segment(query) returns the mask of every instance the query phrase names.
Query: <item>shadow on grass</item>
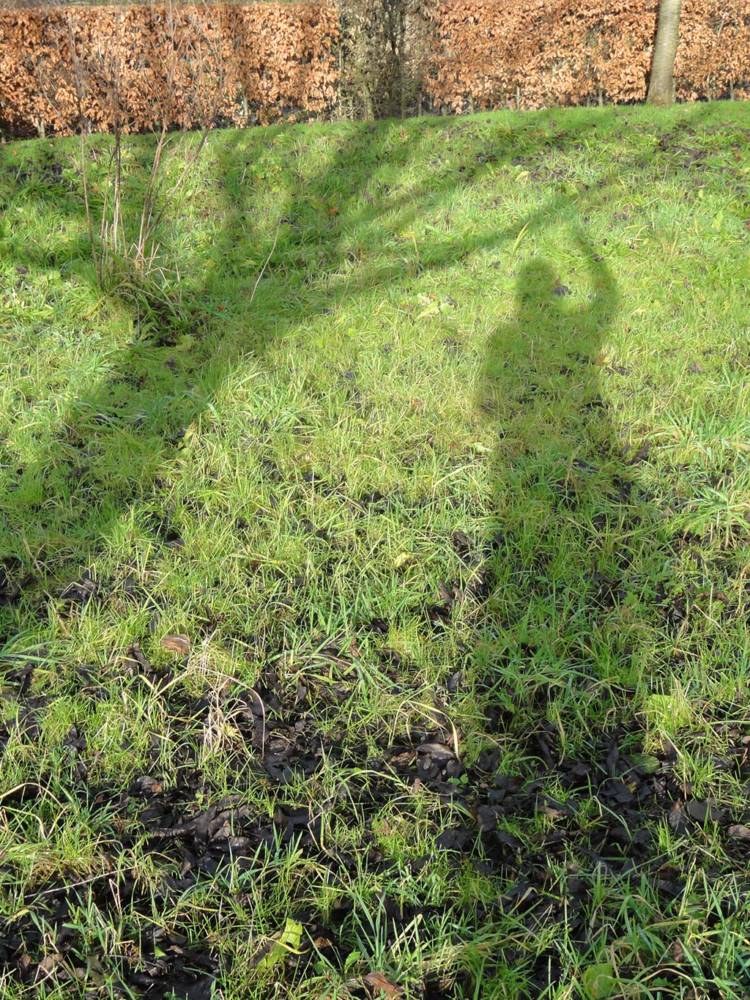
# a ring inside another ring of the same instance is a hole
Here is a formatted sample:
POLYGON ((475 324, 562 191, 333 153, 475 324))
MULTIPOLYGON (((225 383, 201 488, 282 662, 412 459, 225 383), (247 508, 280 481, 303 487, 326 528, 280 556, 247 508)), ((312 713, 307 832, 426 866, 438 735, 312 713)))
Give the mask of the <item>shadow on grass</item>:
MULTIPOLYGON (((635 499, 601 394, 598 357, 621 303, 615 277, 584 231, 583 211, 606 203, 613 183, 637 172, 638 162, 618 165, 581 195, 551 194, 536 211, 500 231, 437 240, 427 259, 393 252, 383 261, 350 267, 353 242, 379 251, 426 212, 433 212, 494 166, 535 156, 548 145, 582 142, 581 131, 562 133, 549 115, 531 132, 510 130, 464 163, 458 157, 423 176, 416 187, 392 193, 381 175, 384 139, 393 138, 387 165, 409 167, 420 149, 398 139, 399 125, 346 127, 337 133, 335 153, 313 178, 297 175, 291 154, 284 165, 288 201, 278 211, 278 233, 253 216, 253 191, 244 189, 244 176, 274 170, 279 149, 255 159, 240 134, 227 141, 217 153, 215 181, 220 187, 222 225, 206 258, 196 253, 177 319, 148 315, 140 336, 121 350, 103 378, 73 401, 32 467, 22 470, 16 499, 10 498, 6 542, 15 559, 7 564, 15 581, 35 577, 19 595, 21 606, 5 608, 4 637, 13 641, 23 616, 67 585, 82 603, 90 596, 92 582, 79 579, 82 569, 95 564, 124 514, 159 496, 161 472, 174 458, 186 429, 206 411, 230 374, 248 355, 262 361, 276 340, 378 287, 429 271, 437 273, 486 249, 514 245, 522 233, 562 224, 572 233, 567 250, 585 262, 588 289, 568 289, 545 259, 527 261, 518 275, 515 319, 492 333, 475 405, 498 436, 489 464, 497 521, 488 545, 482 597, 474 626, 477 711, 484 714, 496 748, 467 776, 466 809, 481 816, 482 849, 505 884, 515 880, 509 910, 526 906, 524 933, 558 920, 584 950, 590 945, 590 885, 572 901, 551 889, 559 874, 542 851, 524 850, 498 826, 505 817, 532 819, 540 808, 557 820, 570 815, 535 788, 520 791, 521 780, 597 785, 601 808, 611 816, 577 844, 595 868, 629 876, 653 854, 638 825, 659 815, 661 802, 639 803, 630 786, 647 787, 629 756, 627 741, 607 735, 638 682, 636 667, 629 681, 623 664, 637 658, 640 609, 619 615, 645 574, 643 537, 654 545, 648 559, 658 563, 660 544, 645 501, 635 499), (590 740, 592 758, 570 764, 563 752, 571 726, 585 732, 594 717, 601 724, 590 740), (516 755, 519 783, 487 794, 501 748, 516 755), (631 536, 640 532, 640 549, 629 549, 631 536)), ((538 960, 539 991, 552 982, 549 951, 538 960)), ((171 527, 167 516, 153 528, 162 545, 171 544, 171 527)), ((482 915, 486 920, 509 920, 505 899, 482 915)), ((60 249, 74 273, 86 247, 60 249)), ((549 840, 547 855, 561 860, 565 839, 549 840)), ((43 250, 18 262, 42 268, 43 250)), ((271 131, 280 148, 291 152, 291 139, 271 131)), ((438 763, 425 783, 444 776, 438 763)))
MULTIPOLYGON (((348 126, 342 131, 333 156, 316 177, 302 178, 295 171, 293 155, 284 166, 288 194, 276 235, 252 217, 254 189, 243 181, 249 167, 259 176, 278 167, 279 148, 292 146, 286 134, 271 131, 276 144, 251 162, 257 148, 237 132, 218 146, 214 181, 219 187, 221 228, 208 251, 181 265, 186 278, 177 289, 182 304, 174 310, 138 294, 124 299, 134 328, 133 340, 106 362, 106 374, 72 402, 33 462, 18 470, 7 496, 4 544, 10 594, 22 584, 21 600, 42 592, 58 592, 94 561, 124 511, 136 508, 152 491, 187 429, 200 415, 244 355, 262 357, 269 342, 372 289, 404 278, 403 254, 352 270, 346 246, 352 237, 377 252, 384 242, 482 176, 494 165, 534 154, 555 142, 567 143, 572 137, 543 120, 537 129, 506 132, 502 140, 465 165, 448 156, 449 165, 431 170, 418 189, 392 194, 378 179, 384 140, 397 135, 399 125, 348 126), (272 329, 263 319, 267 305, 280 302, 288 304, 272 329), (253 259, 253 269, 242 271, 235 262, 244 256, 253 259)), ((51 144, 46 146, 49 158, 20 173, 15 183, 43 210, 50 207, 78 225, 78 236, 44 246, 25 246, 13 264, 39 273, 53 265, 82 283, 92 280, 81 210, 74 197, 59 198, 61 180, 51 144)), ((484 248, 509 241, 522 226, 543 227, 561 207, 561 199, 550 199, 549 206, 505 232, 442 242, 428 262, 414 261, 414 274, 446 268, 484 248)), ((138 174, 145 176, 149 160, 141 138, 126 213, 133 220, 138 215, 138 174)), ((395 140, 387 165, 408 167, 414 158, 414 147, 395 140)), ((161 235, 168 246, 171 237, 168 205, 161 235)), ((3 629, 6 639, 13 635, 12 619, 3 629)), ((425 130, 441 127, 428 121, 425 130)))
MULTIPOLYGON (((7 573, 29 593, 48 586, 54 591, 92 561, 121 513, 144 500, 187 429, 197 418, 245 353, 262 356, 269 338, 280 339, 289 331, 380 285, 385 286, 404 277, 404 256, 351 270, 346 244, 353 239, 374 250, 499 165, 535 157, 546 148, 579 147, 586 134, 581 126, 566 130, 550 115, 537 117, 535 128, 507 129, 467 164, 452 156, 425 174, 417 188, 393 194, 379 179, 384 141, 398 135, 399 124, 345 127, 330 161, 312 178, 296 175, 293 154, 284 165, 288 195, 275 248, 272 231, 252 218, 252 188, 243 181, 256 147, 246 143, 241 132, 218 145, 214 182, 219 186, 221 227, 208 251, 181 265, 185 275, 178 314, 144 297, 130 307, 136 337, 108 365, 107 374, 68 406, 57 431, 11 485, 6 516, 7 573), (264 308, 273 300, 290 303, 273 331, 263 321, 264 308), (254 273, 236 269, 241 256, 253 259, 254 273), (370 177, 363 175, 363 164, 370 165, 370 177)), ((429 260, 415 262, 416 273, 440 271, 487 248, 506 246, 524 230, 540 230, 565 218, 573 222, 580 207, 604 199, 615 178, 639 167, 637 162, 619 165, 579 198, 554 193, 530 218, 520 218, 504 231, 443 240, 430 249, 429 260)), ((78 234, 57 246, 25 246, 13 263, 39 271, 52 265, 85 282, 91 279, 87 242, 75 195, 59 199, 59 167, 52 157, 19 174, 16 184, 43 209, 50 207, 79 223, 78 234)), ((389 167, 410 167, 420 146, 393 142, 385 160, 389 167)), ((273 130, 274 147, 260 153, 260 166, 277 169, 279 149, 292 149, 287 136, 273 130)), ((145 176, 149 162, 142 138, 131 170, 145 176)), ((125 211, 132 219, 138 215, 137 176, 125 211)), ((167 246, 172 235, 167 205, 162 235, 167 246)), ((459 142, 470 122, 453 128, 452 139, 459 142)), ((422 126, 426 134, 441 125, 427 120, 422 126)), ((594 134, 598 122, 590 119, 584 130, 594 134)), ((690 121, 700 121, 699 108, 690 121)))

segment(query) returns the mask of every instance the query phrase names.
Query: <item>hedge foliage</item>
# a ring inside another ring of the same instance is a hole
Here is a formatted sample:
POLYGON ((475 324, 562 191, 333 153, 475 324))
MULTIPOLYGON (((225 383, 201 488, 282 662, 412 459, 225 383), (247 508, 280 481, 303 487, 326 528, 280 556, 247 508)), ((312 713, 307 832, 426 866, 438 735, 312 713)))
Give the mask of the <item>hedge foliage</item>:
MULTIPOLYGON (((450 0, 439 5, 434 14, 435 37, 431 70, 424 87, 434 106, 459 111, 469 107, 490 108, 513 103, 526 108, 604 100, 615 103, 645 100, 659 0, 450 0)), ((676 96, 685 100, 727 96, 750 97, 750 0, 684 0, 676 68, 676 96)))
POLYGON ((113 129, 117 118, 125 131, 142 131, 162 126, 187 128, 211 124, 249 124, 330 115, 337 97, 337 63, 338 15, 333 5, 265 3, 249 5, 197 5, 109 7, 70 6, 0 12, 0 124, 13 133, 74 132, 81 124, 94 130, 113 129))
MULTIPOLYGON (((68 133, 81 127, 104 131, 118 124, 127 131, 220 124, 245 124, 324 117, 337 113, 405 113, 418 107, 444 112, 515 105, 526 108, 597 101, 628 102, 644 99, 659 0, 349 0, 342 0, 340 8, 328 3, 191 4, 170 6, 63 6, 0 10, 0 128, 11 134, 68 133)), ((677 97, 690 100, 723 96, 750 97, 750 0, 684 0, 681 39, 677 60, 677 97)))

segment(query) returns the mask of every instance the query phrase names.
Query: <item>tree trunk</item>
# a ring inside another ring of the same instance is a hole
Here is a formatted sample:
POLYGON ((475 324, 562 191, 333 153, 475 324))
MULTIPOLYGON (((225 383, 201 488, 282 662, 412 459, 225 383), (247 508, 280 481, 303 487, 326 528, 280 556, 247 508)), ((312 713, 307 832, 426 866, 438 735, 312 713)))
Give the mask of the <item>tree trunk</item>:
POLYGON ((663 106, 672 104, 674 99, 674 63, 679 40, 679 26, 681 7, 681 0, 660 0, 658 21, 647 100, 651 104, 663 106))

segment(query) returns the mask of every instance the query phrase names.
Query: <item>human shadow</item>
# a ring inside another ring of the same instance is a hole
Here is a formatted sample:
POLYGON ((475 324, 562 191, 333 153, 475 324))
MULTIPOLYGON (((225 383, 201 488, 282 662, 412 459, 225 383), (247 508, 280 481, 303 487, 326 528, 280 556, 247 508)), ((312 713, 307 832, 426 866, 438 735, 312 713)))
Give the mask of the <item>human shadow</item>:
MULTIPOLYGON (((554 922, 582 955, 595 942, 592 886, 586 879, 560 880, 559 870, 570 844, 613 888, 613 899, 665 862, 652 830, 666 819, 679 790, 667 755, 663 783, 655 782, 641 764, 644 734, 631 709, 638 692, 659 683, 656 669, 643 661, 644 636, 666 622, 658 594, 641 595, 644 579, 668 581, 671 551, 656 509, 618 439, 607 404, 602 375, 610 333, 622 303, 616 279, 603 253, 592 245, 578 220, 568 218, 574 233, 566 248, 566 264, 578 273, 577 283, 540 256, 527 260, 517 274, 514 317, 490 334, 476 399, 477 413, 496 438, 488 466, 492 510, 481 579, 483 600, 474 625, 475 644, 469 655, 484 748, 468 778, 480 791, 470 804, 480 817, 482 849, 491 867, 510 887, 496 910, 543 935, 554 922), (555 827, 538 850, 532 830, 540 816, 554 817, 555 827), (581 818, 593 804, 600 811, 597 822, 581 818), (483 790, 489 773, 495 775, 489 792, 483 790), (529 839, 508 836, 522 828, 529 839)), ((553 940, 544 948, 513 960, 526 977, 530 995, 546 995, 561 980, 563 961, 553 940)), ((621 930, 619 914, 611 914, 612 927, 621 930)))
POLYGON ((608 503, 623 504, 630 492, 621 479, 623 458, 617 446, 600 385, 600 354, 621 302, 616 281, 604 257, 594 249, 578 225, 568 252, 576 252, 588 277, 588 289, 570 288, 545 258, 532 258, 522 266, 517 278, 515 316, 491 335, 476 402, 483 422, 490 422, 497 439, 489 464, 495 525, 488 568, 492 586, 480 629, 479 656, 490 691, 499 685, 514 704, 532 709, 525 722, 534 730, 539 721, 537 689, 543 705, 580 698, 579 684, 588 684, 597 673, 590 638, 600 633, 602 572, 597 565, 598 535, 608 503))

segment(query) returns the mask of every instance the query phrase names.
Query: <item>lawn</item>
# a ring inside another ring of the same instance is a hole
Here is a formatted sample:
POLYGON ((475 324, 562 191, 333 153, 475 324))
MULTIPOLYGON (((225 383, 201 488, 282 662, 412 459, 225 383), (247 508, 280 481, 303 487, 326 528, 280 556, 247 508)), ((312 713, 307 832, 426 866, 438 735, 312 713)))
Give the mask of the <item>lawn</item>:
MULTIPOLYGON (((750 649, 750 119, 742 103, 654 109, 610 108, 216 132, 163 211, 160 267, 147 282, 97 283, 83 210, 78 140, 37 140, 0 146, 0 394, 0 988, 3 997, 336 998, 597 1000, 605 997, 746 999, 750 993, 750 649)), ((136 136, 125 145, 127 221, 133 223, 152 139, 136 136)), ((94 213, 104 197, 109 138, 87 145, 94 213)), ((174 180, 198 137, 177 135, 165 168, 174 180)))

